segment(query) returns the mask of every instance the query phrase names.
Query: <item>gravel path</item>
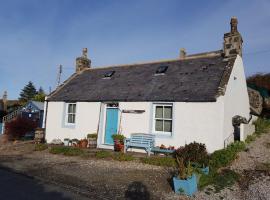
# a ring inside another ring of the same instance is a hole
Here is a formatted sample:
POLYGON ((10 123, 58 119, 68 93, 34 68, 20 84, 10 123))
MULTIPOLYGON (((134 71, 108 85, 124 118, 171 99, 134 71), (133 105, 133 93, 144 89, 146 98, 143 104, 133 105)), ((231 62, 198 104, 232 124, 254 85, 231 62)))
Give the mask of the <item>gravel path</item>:
POLYGON ((212 193, 208 195, 207 189, 196 194, 195 199, 202 200, 210 199, 213 200, 218 200, 222 199, 227 200, 270 200, 270 144, 270 133, 261 136, 254 141, 247 145, 247 150, 238 154, 240 156, 231 164, 230 169, 235 171, 242 175, 242 177, 239 182, 233 185, 233 187, 224 189, 218 193, 212 193), (269 167, 264 167, 263 163, 269 163, 269 167))
MULTIPOLYGON (((15 170, 50 182, 79 193, 90 199, 181 199, 190 199, 190 198, 175 195, 172 189, 171 185, 172 169, 142 164, 136 161, 128 162, 122 162, 111 160, 105 160, 92 158, 68 157, 49 154, 47 150, 42 152, 33 152, 34 144, 19 143, 17 144, 0 145, 0 165, 11 168, 15 170)), ((240 200, 245 199, 249 200, 266 199, 270 199, 270 183, 269 170, 263 170, 262 163, 270 163, 270 133, 262 136, 255 141, 248 145, 248 150, 240 153, 238 159, 234 161, 230 167, 233 170, 243 175, 241 180, 241 184, 236 183, 233 187, 224 189, 217 193, 212 192, 209 194, 210 189, 206 189, 197 193, 193 199, 203 200, 214 199, 240 200)))
POLYGON ((40 152, 33 152, 33 144, 28 144, 20 145, 8 145, 2 148, 0 146, 0 161, 1 165, 29 175, 41 179, 54 183, 78 192, 85 195, 90 199, 135 199, 134 197, 140 197, 137 199, 168 199, 168 194, 171 199, 185 199, 174 194, 170 185, 171 170, 169 169, 150 165, 146 165, 135 161, 129 162, 122 162, 111 160, 105 160, 92 158, 68 157, 50 154, 46 151, 40 152))

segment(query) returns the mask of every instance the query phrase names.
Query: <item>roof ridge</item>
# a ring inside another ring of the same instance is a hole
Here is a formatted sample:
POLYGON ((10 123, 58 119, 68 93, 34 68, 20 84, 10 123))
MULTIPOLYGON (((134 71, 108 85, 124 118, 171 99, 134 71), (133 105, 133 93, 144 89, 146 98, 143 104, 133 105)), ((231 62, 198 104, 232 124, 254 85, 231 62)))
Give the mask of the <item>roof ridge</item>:
POLYGON ((98 66, 93 67, 84 70, 84 71, 82 72, 91 70, 108 69, 106 68, 125 67, 142 66, 143 66, 146 64, 156 64, 160 63, 160 64, 168 62, 184 61, 187 60, 196 59, 200 59, 212 57, 216 57, 222 55, 220 54, 216 54, 208 55, 212 53, 217 53, 221 51, 222 50, 217 50, 215 51, 205 52, 201 53, 188 55, 185 59, 176 58, 174 59, 168 59, 152 61, 139 62, 135 63, 127 64, 111 65, 98 67, 98 66))

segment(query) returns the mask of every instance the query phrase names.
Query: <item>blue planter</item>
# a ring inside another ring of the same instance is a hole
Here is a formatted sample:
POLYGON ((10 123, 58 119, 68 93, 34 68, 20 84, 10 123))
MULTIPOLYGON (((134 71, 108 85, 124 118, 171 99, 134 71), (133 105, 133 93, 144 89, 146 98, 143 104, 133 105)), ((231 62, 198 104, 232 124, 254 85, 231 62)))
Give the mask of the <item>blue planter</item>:
POLYGON ((204 168, 201 168, 201 172, 206 175, 210 174, 209 173, 209 166, 208 166, 204 168))
POLYGON ((196 191, 197 193, 197 183, 196 176, 194 173, 191 177, 186 180, 182 180, 175 177, 173 177, 174 189, 175 193, 180 194, 184 194, 190 196, 192 196, 196 191))

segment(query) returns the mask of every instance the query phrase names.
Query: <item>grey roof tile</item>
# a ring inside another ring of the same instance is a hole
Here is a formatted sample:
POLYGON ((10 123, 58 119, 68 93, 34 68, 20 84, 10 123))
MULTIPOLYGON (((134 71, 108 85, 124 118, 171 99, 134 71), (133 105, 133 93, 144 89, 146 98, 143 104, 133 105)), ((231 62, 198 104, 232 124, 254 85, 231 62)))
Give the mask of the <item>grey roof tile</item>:
POLYGON ((161 101, 184 102, 208 102, 215 101, 219 93, 218 87, 223 83, 222 87, 226 87, 227 77, 224 81, 224 72, 230 74, 231 67, 226 67, 228 64, 233 65, 229 61, 225 61, 221 55, 219 56, 184 60, 179 60, 151 63, 139 64, 123 66, 116 66, 105 68, 92 68, 74 76, 48 97, 48 101, 90 101, 94 102, 107 101, 161 101), (157 68, 164 65, 169 67, 164 75, 155 75, 157 68), (111 78, 104 78, 104 74, 110 71, 115 71, 111 78))

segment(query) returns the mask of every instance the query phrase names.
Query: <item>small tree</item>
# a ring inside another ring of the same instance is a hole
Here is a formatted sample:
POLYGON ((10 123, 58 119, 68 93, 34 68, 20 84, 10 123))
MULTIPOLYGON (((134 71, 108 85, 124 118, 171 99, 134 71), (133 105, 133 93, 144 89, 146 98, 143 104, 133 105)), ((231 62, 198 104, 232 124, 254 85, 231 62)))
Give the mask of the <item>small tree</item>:
POLYGON ((23 88, 20 94, 20 96, 19 100, 23 102, 26 102, 33 99, 37 93, 37 91, 34 85, 30 80, 27 85, 23 88))
POLYGON ((43 102, 45 101, 45 97, 46 95, 42 87, 40 87, 37 94, 34 96, 33 100, 43 102))
POLYGON ((23 137, 26 133, 34 131, 38 126, 38 125, 37 121, 34 121, 27 118, 18 117, 16 119, 6 123, 5 126, 5 134, 9 135, 11 139, 12 138, 15 139, 19 139, 23 137))

